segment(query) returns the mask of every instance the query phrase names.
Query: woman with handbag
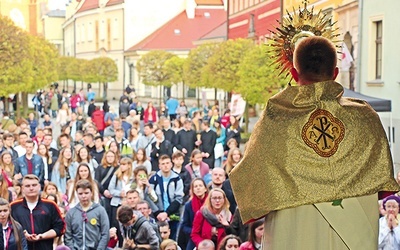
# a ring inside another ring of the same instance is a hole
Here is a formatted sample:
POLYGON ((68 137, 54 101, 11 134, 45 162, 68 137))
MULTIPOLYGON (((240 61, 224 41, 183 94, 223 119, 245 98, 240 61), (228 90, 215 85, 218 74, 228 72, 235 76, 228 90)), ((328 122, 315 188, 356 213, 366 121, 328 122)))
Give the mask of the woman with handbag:
POLYGON ((113 197, 108 188, 112 177, 118 168, 119 164, 118 159, 116 153, 109 149, 104 155, 100 165, 95 171, 95 178, 99 185, 99 191, 101 195, 101 199, 100 204, 106 209, 109 219, 110 225, 112 225, 111 217, 111 205, 110 207, 111 198, 113 197))

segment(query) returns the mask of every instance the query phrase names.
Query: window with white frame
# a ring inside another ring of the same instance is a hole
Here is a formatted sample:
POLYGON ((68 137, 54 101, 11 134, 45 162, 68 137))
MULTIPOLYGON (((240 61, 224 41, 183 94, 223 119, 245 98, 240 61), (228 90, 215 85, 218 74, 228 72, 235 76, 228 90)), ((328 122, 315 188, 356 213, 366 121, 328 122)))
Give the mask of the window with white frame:
POLYGON ((86 33, 85 29, 85 25, 83 23, 81 26, 81 41, 84 42, 85 42, 85 33, 86 33))
POLYGON ((112 26, 112 37, 114 40, 118 39, 119 28, 118 19, 119 18, 114 18, 112 26))
POLYGON ((76 36, 76 42, 79 43, 80 41, 80 36, 81 38, 80 31, 80 25, 76 25, 76 32, 75 30, 76 36))
POLYGON ((99 34, 100 40, 105 40, 106 30, 106 24, 104 19, 100 21, 99 34))
POLYGON ((382 20, 380 20, 375 22, 374 21, 375 31, 375 79, 382 79, 382 44, 383 28, 383 24, 382 20))
POLYGON ((93 41, 94 31, 94 27, 92 22, 89 22, 87 29, 87 41, 89 42, 93 41))

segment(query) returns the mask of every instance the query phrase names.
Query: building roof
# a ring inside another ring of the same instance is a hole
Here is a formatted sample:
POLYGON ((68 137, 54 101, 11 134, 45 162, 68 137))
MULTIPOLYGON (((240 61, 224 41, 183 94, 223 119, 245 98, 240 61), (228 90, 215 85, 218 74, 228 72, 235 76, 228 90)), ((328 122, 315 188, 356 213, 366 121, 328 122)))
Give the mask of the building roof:
POLYGON ((99 7, 98 0, 84 0, 83 3, 77 12, 78 13, 83 12, 89 10, 95 9, 99 7))
POLYGON ((226 22, 227 16, 226 12, 222 9, 195 9, 195 18, 188 18, 185 10, 179 14, 139 43, 128 49, 128 51, 147 50, 163 49, 166 50, 188 50, 196 46, 192 43, 199 39, 221 25, 222 23, 226 22))
MULTIPOLYGON (((95 9, 99 7, 99 0, 84 0, 83 4, 77 12, 77 13, 82 12, 89 10, 95 9)), ((110 6, 119 4, 124 3, 124 0, 109 0, 106 5, 106 6, 110 6)))
POLYGON ((119 4, 124 3, 124 0, 109 0, 107 4, 106 5, 106 6, 110 6, 119 4))
POLYGON ((197 5, 222 5, 224 4, 222 0, 197 0, 195 1, 197 5))
POLYGON ((199 40, 207 40, 217 38, 227 38, 227 20, 220 25, 216 27, 212 30, 200 38, 199 40))
POLYGON ((60 10, 56 9, 58 10, 52 10, 47 12, 46 15, 50 17, 58 17, 65 18, 66 14, 66 11, 64 10, 60 10))

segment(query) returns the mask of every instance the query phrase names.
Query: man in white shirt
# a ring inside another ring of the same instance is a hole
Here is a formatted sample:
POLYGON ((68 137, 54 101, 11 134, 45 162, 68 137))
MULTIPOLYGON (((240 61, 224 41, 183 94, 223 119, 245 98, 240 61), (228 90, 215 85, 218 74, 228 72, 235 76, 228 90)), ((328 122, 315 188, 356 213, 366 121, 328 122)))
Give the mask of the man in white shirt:
POLYGON ((14 147, 14 150, 17 151, 18 155, 18 157, 20 157, 26 154, 26 149, 25 144, 29 137, 28 137, 27 133, 23 132, 20 132, 19 134, 18 141, 18 145, 14 147))

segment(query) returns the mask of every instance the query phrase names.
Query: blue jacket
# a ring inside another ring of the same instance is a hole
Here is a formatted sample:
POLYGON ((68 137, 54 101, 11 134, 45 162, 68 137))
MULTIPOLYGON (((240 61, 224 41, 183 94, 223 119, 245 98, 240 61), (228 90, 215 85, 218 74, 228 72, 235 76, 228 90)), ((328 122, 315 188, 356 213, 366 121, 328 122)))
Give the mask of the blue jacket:
POLYGON ((188 201, 185 205, 184 207, 183 218, 181 221, 182 232, 184 233, 189 240, 188 241, 186 249, 190 249, 191 250, 195 248, 196 247, 192 240, 190 236, 192 231, 192 227, 195 215, 192 208, 192 201, 188 201))
MULTIPOLYGON (((221 144, 225 145, 226 134, 226 130, 221 124, 221 133, 219 137, 218 138, 217 136, 216 143, 223 143, 221 144)), ((217 132, 215 127, 213 127, 210 129, 214 131, 217 132)))
POLYGON ((168 108, 168 113, 169 115, 173 114, 172 115, 176 114, 176 111, 179 106, 179 103, 177 99, 171 98, 169 99, 168 99, 166 103, 166 107, 168 108))
MULTIPOLYGON (((122 204, 121 203, 123 199, 120 195, 121 195, 121 191, 124 189, 123 184, 124 183, 120 180, 118 180, 117 175, 116 177, 115 172, 112 176, 112 177, 108 186, 108 189, 110 193, 111 193, 113 197, 111 199, 110 205, 113 206, 117 207, 122 204)), ((128 180, 129 184, 129 185, 134 181, 133 176, 128 180)))
MULTIPOLYGON (((44 163, 42 157, 38 155, 34 154, 33 155, 31 160, 32 162, 32 173, 37 176, 38 176, 41 184, 45 183, 44 182, 44 163)), ((28 164, 27 160, 26 155, 17 158, 14 163, 15 168, 14 173, 15 174, 21 173, 23 177, 24 176, 28 174, 28 164)))
POLYGON ((164 189, 163 180, 162 176, 161 171, 159 171, 149 179, 149 183, 158 196, 158 200, 157 205, 159 209, 158 213, 165 211, 169 215, 175 214, 179 214, 179 209, 183 202, 184 191, 183 183, 179 175, 171 170, 171 175, 170 175, 166 190, 164 189), (164 208, 164 193, 167 192, 167 194, 169 205, 168 207, 164 208))
POLYGON ((35 119, 32 120, 28 119, 27 120, 29 124, 32 135, 30 136, 32 137, 36 136, 36 129, 38 126, 38 121, 35 119))
MULTIPOLYGON (((55 183, 60 191, 64 194, 66 193, 67 183, 66 176, 62 177, 60 175, 60 170, 59 172, 60 164, 58 161, 54 165, 51 177, 51 181, 55 183)), ((73 161, 69 167, 68 168, 69 176, 70 174, 70 179, 74 179, 76 175, 76 166, 73 161)))

